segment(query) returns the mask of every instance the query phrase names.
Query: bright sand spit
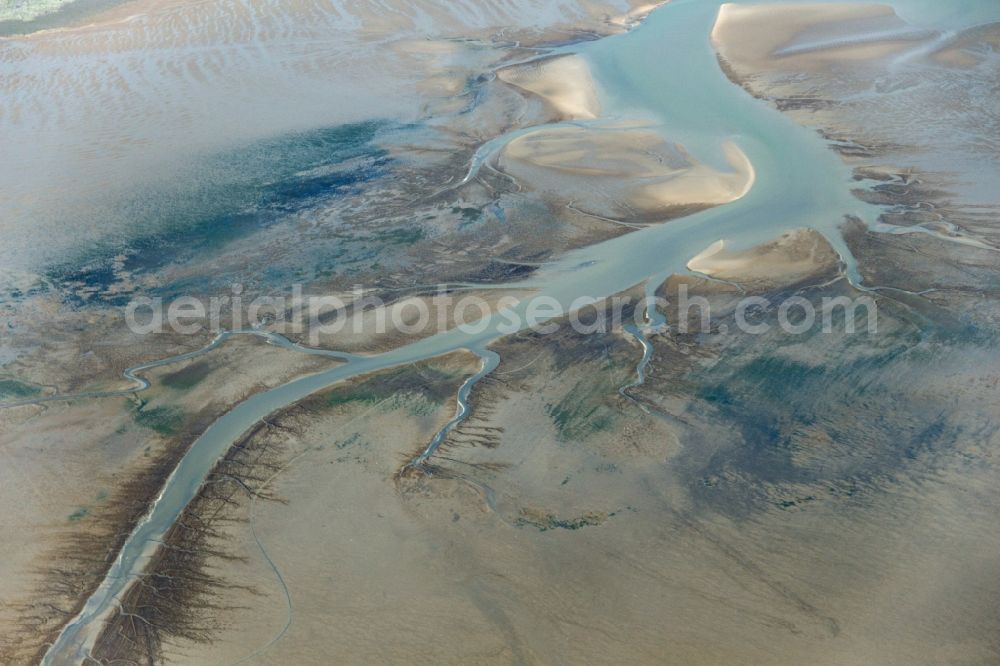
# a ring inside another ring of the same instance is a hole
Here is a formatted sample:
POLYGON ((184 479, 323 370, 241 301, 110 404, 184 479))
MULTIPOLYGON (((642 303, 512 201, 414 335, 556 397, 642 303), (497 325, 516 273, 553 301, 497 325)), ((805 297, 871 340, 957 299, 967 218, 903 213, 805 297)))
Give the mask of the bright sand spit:
POLYGON ((626 13, 620 16, 610 18, 609 23, 622 28, 627 29, 641 21, 651 12, 655 9, 669 1, 670 0, 663 0, 656 2, 643 2, 632 2, 632 8, 626 13))
POLYGON ((560 118, 568 120, 595 119, 600 115, 600 106, 589 67, 585 60, 575 55, 566 55, 534 61, 530 63, 503 68, 496 73, 502 81, 539 96, 554 109, 560 118))
POLYGON ((720 9, 711 36, 714 47, 733 67, 758 71, 783 68, 793 65, 798 70, 809 70, 839 63, 850 63, 883 57, 910 48, 932 36, 931 32, 914 28, 898 17, 892 7, 885 5, 840 4, 744 5, 725 4, 720 9))
POLYGON ((785 233, 776 239, 749 249, 737 251, 727 249, 724 240, 717 241, 689 261, 687 267, 691 270, 711 277, 756 287, 768 287, 775 283, 789 284, 836 271, 839 263, 837 254, 821 234, 811 229, 798 229, 785 233))
POLYGON ((722 147, 733 171, 719 171, 695 161, 681 145, 667 141, 651 128, 618 125, 586 128, 564 127, 543 129, 523 135, 510 142, 498 156, 498 165, 501 170, 541 191, 547 191, 569 201, 574 207, 587 212, 611 217, 646 218, 666 215, 681 209, 718 205, 739 199, 752 187, 755 175, 750 161, 734 143, 727 143, 722 147))

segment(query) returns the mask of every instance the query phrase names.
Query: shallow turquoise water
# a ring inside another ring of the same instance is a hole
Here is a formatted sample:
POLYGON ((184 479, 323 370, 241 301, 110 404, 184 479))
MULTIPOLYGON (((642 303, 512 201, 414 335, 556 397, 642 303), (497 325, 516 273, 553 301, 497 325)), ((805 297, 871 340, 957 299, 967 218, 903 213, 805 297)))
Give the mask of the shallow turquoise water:
POLYGON ((101 11, 121 4, 121 0, 4 0, 0 5, 0 36, 29 34, 36 31, 61 27, 86 18, 101 11))
POLYGON ((837 230, 847 214, 872 219, 876 210, 851 195, 852 173, 815 132, 798 125, 740 89, 721 74, 716 56, 707 38, 717 12, 717 3, 678 0, 650 16, 647 22, 630 34, 599 41, 583 53, 593 66, 611 112, 624 117, 637 112, 653 115, 668 138, 682 143, 695 157, 719 169, 728 168, 720 149, 724 140, 733 140, 749 158, 758 176, 753 189, 736 205, 740 213, 734 213, 729 205, 698 216, 698 225, 711 228, 715 237, 701 237, 705 244, 723 238, 736 247, 752 245, 792 228, 810 226, 822 231, 845 259, 851 260, 837 230))

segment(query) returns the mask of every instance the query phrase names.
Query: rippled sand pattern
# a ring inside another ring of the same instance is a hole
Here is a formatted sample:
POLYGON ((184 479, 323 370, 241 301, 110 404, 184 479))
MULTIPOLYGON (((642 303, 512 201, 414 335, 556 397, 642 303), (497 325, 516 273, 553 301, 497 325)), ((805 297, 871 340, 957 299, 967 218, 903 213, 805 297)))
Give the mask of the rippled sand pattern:
POLYGON ((125 233, 136 220, 114 213, 107 203, 139 186, 181 176, 194 156, 277 133, 376 117, 409 120, 419 117, 428 93, 453 94, 460 83, 446 77, 427 87, 427 71, 444 72, 452 62, 479 58, 477 42, 522 40, 557 25, 612 29, 610 17, 627 15, 631 8, 627 2, 588 3, 523 0, 515 2, 259 2, 179 2, 175 0, 140 0, 93 17, 87 25, 0 39, 0 153, 17 157, 0 161, 0 228, 6 240, 0 261, 8 269, 31 271, 41 262, 56 259, 82 239, 104 232, 125 233), (393 45, 460 36, 467 41, 430 51, 393 45), (521 25, 516 35, 503 27, 521 25))

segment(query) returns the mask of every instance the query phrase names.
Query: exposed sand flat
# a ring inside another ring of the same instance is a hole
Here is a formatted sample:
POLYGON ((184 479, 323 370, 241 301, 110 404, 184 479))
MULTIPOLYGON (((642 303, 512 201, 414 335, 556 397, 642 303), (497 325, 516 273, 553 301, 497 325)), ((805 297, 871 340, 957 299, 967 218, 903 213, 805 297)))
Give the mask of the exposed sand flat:
POLYGON ((852 63, 884 57, 913 47, 934 36, 935 32, 914 28, 901 19, 890 6, 851 4, 736 5, 731 3, 721 6, 711 37, 716 50, 735 68, 742 73, 794 67, 799 70, 809 71, 839 63, 852 63))
MULTIPOLYGON (((922 34, 900 18, 911 14, 881 5, 723 5, 713 30, 713 42, 728 77, 758 97, 769 100, 800 123, 819 130, 852 166, 868 169, 879 162, 898 168, 916 168, 929 174, 947 172, 947 187, 976 205, 993 199, 995 189, 986 184, 996 180, 995 54, 1000 42, 997 3, 982 3, 979 11, 955 12, 951 21, 922 34)), ((962 215, 962 225, 989 234, 975 216, 962 215)), ((941 212, 924 217, 934 234, 942 229, 930 219, 941 212)), ((915 10, 913 20, 935 27, 915 10)), ((947 3, 937 3, 941 12, 951 11, 947 3)))
MULTIPOLYGON (((655 416, 618 393, 633 374, 638 352, 621 335, 577 336, 567 334, 537 338, 518 336, 501 342, 495 380, 476 385, 472 415, 432 459, 433 475, 396 480, 400 462, 450 416, 454 389, 475 362, 457 355, 352 382, 311 398, 304 409, 291 409, 246 448, 255 452, 266 444, 283 455, 266 461, 280 470, 253 504, 235 492, 218 527, 223 539, 205 544, 240 559, 210 557, 206 571, 224 582, 202 601, 222 626, 207 642, 171 637, 163 642, 166 663, 232 663, 251 655, 250 663, 401 663, 434 663, 662 663, 701 664, 992 663, 996 589, 997 515, 984 500, 995 497, 995 473, 988 465, 900 468, 890 444, 905 450, 908 434, 935 420, 941 408, 929 408, 934 396, 963 395, 952 423, 984 424, 987 396, 969 388, 996 373, 993 357, 952 355, 954 375, 929 377, 914 354, 894 355, 879 387, 889 396, 879 402, 857 392, 871 348, 837 336, 729 338, 722 352, 705 350, 695 358, 669 333, 654 337, 653 373, 635 393, 655 416), (780 454, 741 455, 749 445, 739 429, 764 416, 789 444, 780 454), (697 397, 721 376, 737 401, 729 408, 697 397), (933 393, 915 406, 901 400, 898 387, 917 384, 933 393), (841 353, 851 348, 844 365, 817 365, 817 360, 841 353), (787 375, 812 368, 808 391, 787 375), (878 482, 857 480, 856 466, 880 473, 878 482), (806 413, 782 422, 790 404, 806 413), (703 435, 693 447, 687 427, 703 435)), ((984 425, 985 436, 963 435, 971 452, 997 438, 984 425)))
POLYGON ((723 148, 733 170, 729 172, 718 171, 696 161, 678 144, 669 142, 651 128, 618 126, 544 129, 522 135, 508 144, 497 159, 499 167, 522 182, 570 201, 573 206, 592 213, 614 217, 643 218, 661 216, 681 208, 711 206, 730 202, 743 196, 753 185, 755 170, 736 144, 728 143, 723 148))
POLYGON ((429 98, 454 98, 458 106, 464 101, 457 98, 466 84, 467 70, 462 65, 467 62, 467 49, 457 41, 438 39, 414 39, 398 41, 392 44, 390 49, 400 58, 412 62, 422 71, 428 74, 416 84, 417 91, 429 98))
POLYGON ((608 21, 613 25, 617 25, 626 30, 640 22, 651 12, 658 7, 670 1, 668 0, 663 0, 659 2, 645 2, 641 1, 631 3, 633 8, 621 16, 612 18, 608 21))
POLYGON ((502 68, 497 74, 500 80, 542 97, 562 119, 596 119, 600 114, 600 106, 589 67, 585 60, 575 54, 543 59, 526 64, 502 68))
POLYGON ((724 240, 717 241, 689 261, 687 267, 691 270, 715 278, 756 287, 770 287, 780 284, 793 284, 812 277, 833 274, 838 270, 839 257, 822 235, 811 229, 799 229, 784 234, 776 240, 742 251, 727 250, 724 240))
POLYGON ((405 122, 469 104, 459 97, 466 82, 490 67, 512 45, 621 30, 611 19, 627 15, 639 4, 624 1, 524 0, 459 3, 441 0, 329 2, 312 0, 226 2, 169 0, 134 0, 85 19, 88 23, 0 39, 0 154, 18 154, 18 160, 0 160, 0 206, 9 213, 0 223, 6 243, 0 250, 0 264, 24 271, 66 253, 83 237, 91 239, 103 232, 126 233, 134 218, 112 214, 113 203, 139 189, 187 177, 196 158, 265 137, 379 117, 405 122), (69 225, 62 210, 78 211, 69 225), (52 178, 60 179, 58 191, 51 190, 52 178), (34 220, 30 230, 18 221, 34 220))

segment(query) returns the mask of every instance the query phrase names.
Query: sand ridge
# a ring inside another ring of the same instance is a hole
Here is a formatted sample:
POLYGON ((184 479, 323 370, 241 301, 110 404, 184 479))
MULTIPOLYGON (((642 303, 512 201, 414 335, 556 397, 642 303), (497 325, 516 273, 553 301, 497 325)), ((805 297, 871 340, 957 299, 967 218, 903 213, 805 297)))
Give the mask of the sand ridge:
POLYGON ((841 63, 850 64, 897 54, 923 43, 937 33, 912 27, 898 16, 890 5, 848 3, 779 5, 775 4, 743 5, 728 3, 721 6, 711 34, 711 41, 717 52, 733 66, 743 70, 757 71, 789 67, 809 71, 841 63))
POLYGON ((772 287, 777 284, 793 284, 812 277, 835 274, 838 269, 839 257, 823 236, 815 230, 806 228, 786 232, 776 239, 745 250, 735 250, 728 248, 724 240, 717 241, 690 260, 686 266, 689 270, 718 279, 756 287, 767 286, 772 287))
POLYGON ((577 208, 601 215, 644 219, 663 217, 682 208, 715 206, 738 200, 750 190, 755 180, 755 172, 748 158, 734 142, 724 143, 723 149, 732 171, 719 171, 697 161, 679 144, 668 141, 661 133, 651 127, 635 123, 612 123, 582 127, 550 127, 525 134, 510 142, 499 155, 497 162, 501 170, 534 187, 571 200, 577 208))
POLYGON ((581 56, 571 54, 537 60, 527 63, 502 68, 496 73, 500 80, 539 96, 552 107, 560 119, 568 120, 595 119, 600 115, 601 109, 592 75, 588 64, 581 56))

